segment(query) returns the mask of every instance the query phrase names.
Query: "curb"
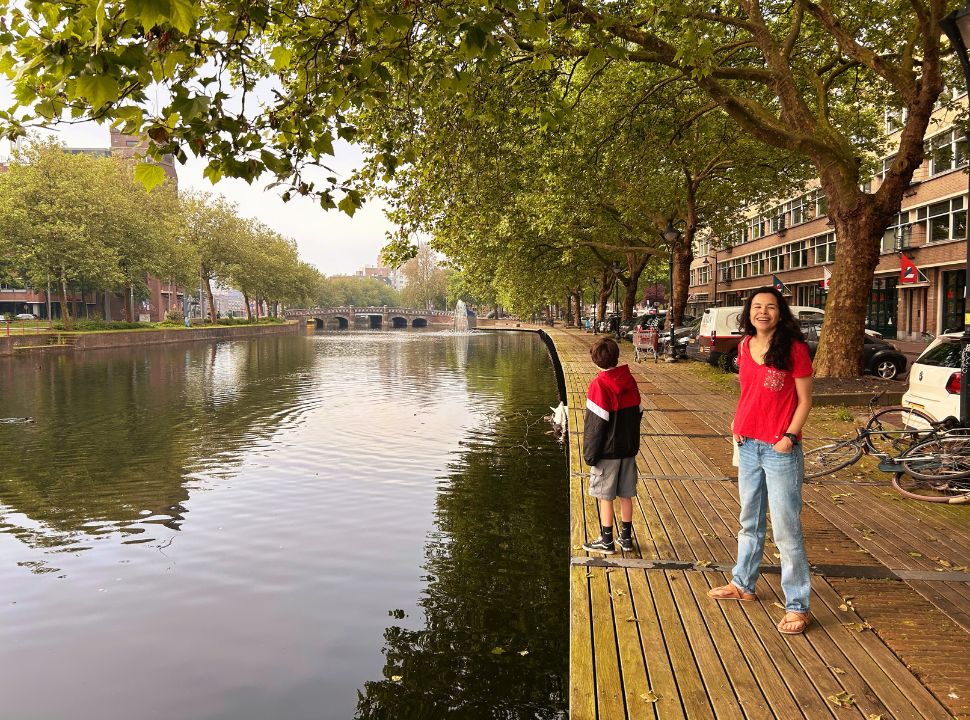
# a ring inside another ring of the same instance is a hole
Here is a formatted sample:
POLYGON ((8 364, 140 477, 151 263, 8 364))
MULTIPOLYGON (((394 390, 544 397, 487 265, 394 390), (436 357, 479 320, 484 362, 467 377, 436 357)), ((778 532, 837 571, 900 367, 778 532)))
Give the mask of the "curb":
MULTIPOLYGON (((814 406, 866 406, 874 393, 870 391, 862 393, 845 392, 841 393, 813 393, 812 400, 814 406)), ((898 405, 906 389, 899 390, 887 390, 883 396, 880 405, 898 405)))

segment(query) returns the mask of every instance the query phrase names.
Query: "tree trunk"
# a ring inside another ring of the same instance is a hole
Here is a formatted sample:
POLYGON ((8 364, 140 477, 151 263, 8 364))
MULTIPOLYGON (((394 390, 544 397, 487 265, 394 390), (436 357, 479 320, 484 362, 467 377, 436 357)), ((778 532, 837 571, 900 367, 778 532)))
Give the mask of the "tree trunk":
POLYGON ((209 305, 209 317, 211 323, 215 324, 216 320, 216 313, 210 279, 207 275, 204 278, 204 287, 209 305))
POLYGON ((62 266, 59 279, 59 289, 62 318, 65 330, 69 331, 73 329, 73 322, 67 299, 67 293, 66 278, 64 273, 64 269, 62 266))
POLYGON ((815 374, 820 377, 851 378, 861 375, 865 323, 868 300, 871 293, 874 272, 879 260, 880 241, 889 218, 884 218, 873 201, 864 201, 854 209, 830 208, 830 217, 835 224, 837 240, 837 256, 851 261, 835 262, 825 312, 824 329, 814 361, 815 374))
POLYGON ((575 302, 575 311, 576 325, 579 329, 582 327, 583 307, 583 297, 582 288, 580 287, 576 289, 574 294, 575 302))
POLYGON ((625 292, 623 303, 622 321, 627 321, 633 319, 633 310, 637 297, 637 291, 640 278, 651 256, 646 254, 641 254, 627 253, 628 276, 624 282, 625 292))
POLYGON ((248 322, 251 323, 253 322, 253 316, 252 309, 250 305, 250 300, 248 294, 244 292, 244 300, 246 308, 247 318, 248 322))

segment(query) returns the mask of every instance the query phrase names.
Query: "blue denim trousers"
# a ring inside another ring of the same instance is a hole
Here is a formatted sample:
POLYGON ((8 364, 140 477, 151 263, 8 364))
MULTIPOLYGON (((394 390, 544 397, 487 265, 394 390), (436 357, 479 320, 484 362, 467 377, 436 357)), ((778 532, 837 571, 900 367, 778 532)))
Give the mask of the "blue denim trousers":
POLYGON ((741 505, 737 563, 733 570, 733 583, 746 592, 754 593, 766 536, 766 512, 770 511, 774 541, 781 556, 781 584, 786 600, 785 606, 787 611, 808 612, 811 588, 809 566, 805 551, 800 518, 802 507, 802 489, 804 464, 801 444, 796 444, 790 453, 778 453, 770 443, 747 438, 742 441, 739 451, 739 492, 741 505))

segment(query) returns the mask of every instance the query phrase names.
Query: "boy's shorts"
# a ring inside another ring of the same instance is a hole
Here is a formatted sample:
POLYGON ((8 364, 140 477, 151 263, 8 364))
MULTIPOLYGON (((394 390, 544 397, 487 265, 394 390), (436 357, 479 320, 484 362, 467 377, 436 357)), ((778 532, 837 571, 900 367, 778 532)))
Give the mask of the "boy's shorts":
POLYGON ((589 495, 598 499, 611 501, 618 497, 636 497, 637 472, 636 457, 629 457, 620 459, 601 459, 597 465, 590 467, 589 495))

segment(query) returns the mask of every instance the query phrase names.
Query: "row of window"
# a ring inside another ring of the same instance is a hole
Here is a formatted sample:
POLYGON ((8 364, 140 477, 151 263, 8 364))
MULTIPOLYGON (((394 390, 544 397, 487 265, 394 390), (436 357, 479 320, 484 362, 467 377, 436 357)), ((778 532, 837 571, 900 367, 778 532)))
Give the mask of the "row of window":
MULTIPOLYGON (((789 201, 780 204, 750 219, 743 225, 732 230, 725 235, 721 244, 721 248, 734 247, 812 220, 827 213, 826 198, 820 190, 814 190, 789 201)), ((955 128, 929 139, 926 143, 925 153, 929 161, 929 173, 931 177, 960 168, 968 163, 967 141, 964 133, 955 128)), ((883 160, 881 170, 874 176, 882 181, 896 157, 891 156, 883 160)), ((864 184, 863 189, 868 192, 869 184, 864 184)))
MULTIPOLYGON (((881 244, 881 252, 897 252, 913 246, 913 228, 920 228, 927 244, 967 238, 967 214, 964 197, 958 197, 898 213, 885 231, 881 244)), ((718 262, 718 281, 727 281, 834 262, 836 245, 834 231, 811 238, 782 245, 745 256, 718 262)), ((710 281, 710 269, 706 265, 692 270, 691 285, 704 285, 710 281)), ((705 248, 698 247, 698 256, 706 255, 705 248)))

